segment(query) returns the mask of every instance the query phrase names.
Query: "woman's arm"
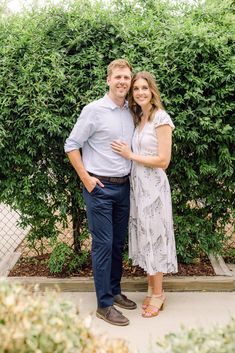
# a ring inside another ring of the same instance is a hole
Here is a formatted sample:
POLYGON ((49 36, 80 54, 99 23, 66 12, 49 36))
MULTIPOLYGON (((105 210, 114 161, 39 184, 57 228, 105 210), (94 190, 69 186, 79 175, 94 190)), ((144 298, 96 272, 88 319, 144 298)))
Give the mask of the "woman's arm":
POLYGON ((157 126, 156 131, 158 143, 158 155, 154 156, 145 156, 134 154, 126 143, 122 142, 116 142, 116 141, 111 144, 112 150, 127 159, 132 160, 138 163, 142 164, 147 167, 155 168, 159 168, 166 169, 170 162, 171 157, 172 135, 172 128, 168 125, 162 125, 158 127, 157 126))

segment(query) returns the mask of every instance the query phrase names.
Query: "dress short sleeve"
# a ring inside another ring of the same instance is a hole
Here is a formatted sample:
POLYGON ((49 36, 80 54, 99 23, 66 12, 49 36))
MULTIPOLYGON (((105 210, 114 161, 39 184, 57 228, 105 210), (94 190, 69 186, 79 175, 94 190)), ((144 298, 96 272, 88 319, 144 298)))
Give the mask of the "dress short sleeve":
POLYGON ((175 125, 173 124, 172 120, 167 112, 163 110, 159 110, 155 115, 155 116, 153 120, 154 127, 156 128, 162 125, 170 125, 173 131, 175 129, 175 125))

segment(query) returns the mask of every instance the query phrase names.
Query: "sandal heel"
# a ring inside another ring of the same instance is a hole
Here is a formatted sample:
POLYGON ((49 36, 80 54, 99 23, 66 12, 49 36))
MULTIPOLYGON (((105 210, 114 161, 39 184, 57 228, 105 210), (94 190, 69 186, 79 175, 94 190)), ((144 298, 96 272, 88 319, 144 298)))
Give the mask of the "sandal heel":
POLYGON ((161 311, 163 311, 165 307, 166 303, 166 297, 164 291, 162 291, 162 304, 160 308, 161 311))
POLYGON ((164 310, 165 306, 165 299, 161 306, 159 310, 162 311, 164 310))

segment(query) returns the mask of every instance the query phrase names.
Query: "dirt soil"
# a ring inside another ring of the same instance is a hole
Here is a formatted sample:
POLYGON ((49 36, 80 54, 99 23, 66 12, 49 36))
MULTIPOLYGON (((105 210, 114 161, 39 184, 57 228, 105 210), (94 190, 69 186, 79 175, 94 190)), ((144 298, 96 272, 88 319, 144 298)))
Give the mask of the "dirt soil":
MULTIPOLYGON (((33 276, 38 277, 42 276, 49 277, 65 278, 66 277, 91 277, 92 275, 91 260, 87 261, 86 265, 80 270, 69 273, 65 267, 62 273, 56 274, 51 273, 48 267, 48 261, 51 254, 43 254, 45 255, 36 256, 29 258, 20 258, 12 270, 10 271, 9 276, 17 277, 16 276, 22 277, 24 276, 29 277, 33 276)), ((210 262, 207 258, 199 260, 196 264, 186 264, 178 263, 178 273, 173 275, 167 275, 170 276, 214 276, 215 274, 214 270, 210 262)), ((140 267, 136 266, 131 266, 126 262, 124 262, 123 269, 123 276, 126 277, 145 277, 146 273, 140 267)))

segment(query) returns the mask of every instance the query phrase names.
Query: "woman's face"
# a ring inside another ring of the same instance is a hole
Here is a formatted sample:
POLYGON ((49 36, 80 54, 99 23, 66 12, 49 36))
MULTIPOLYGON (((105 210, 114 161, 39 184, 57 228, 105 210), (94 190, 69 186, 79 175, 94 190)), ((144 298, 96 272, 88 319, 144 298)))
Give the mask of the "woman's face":
POLYGON ((139 78, 134 82, 132 90, 133 94, 134 101, 138 104, 141 108, 150 106, 152 104, 150 103, 152 96, 152 94, 149 87, 148 83, 145 79, 141 78, 139 78))

